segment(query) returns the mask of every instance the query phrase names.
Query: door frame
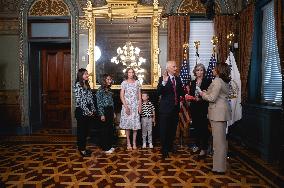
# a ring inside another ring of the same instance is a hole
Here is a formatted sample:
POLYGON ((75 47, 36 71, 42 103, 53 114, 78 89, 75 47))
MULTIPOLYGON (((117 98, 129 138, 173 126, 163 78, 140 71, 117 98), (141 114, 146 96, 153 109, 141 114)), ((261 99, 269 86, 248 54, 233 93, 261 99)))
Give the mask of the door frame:
MULTIPOLYGON (((30 107, 29 111, 30 117, 30 126, 31 132, 34 132, 41 129, 45 128, 43 122, 43 113, 42 92, 43 87, 42 84, 43 80, 42 75, 42 56, 41 51, 42 49, 55 48, 61 48, 70 49, 71 52, 71 46, 70 42, 58 41, 56 42, 29 42, 29 75, 30 75, 29 82, 29 98, 30 98, 34 99, 30 101, 30 107), (36 75, 38 76, 36 81, 31 79, 31 77, 36 75), (33 87, 35 83, 39 87, 35 89, 33 87), (34 110, 39 108, 39 111, 34 110), (37 101, 35 103, 35 100, 39 100, 37 101)), ((72 109, 72 103, 70 100, 70 105, 72 109)), ((69 128, 72 128, 71 124, 69 128)), ((72 82, 70 79, 71 84, 72 86, 72 82)), ((70 65, 71 67, 71 63, 70 61, 70 65)), ((72 122, 72 118, 71 116, 71 120, 72 122)))
MULTIPOLYGON (((21 110, 21 124, 18 130, 17 134, 32 134, 32 129, 30 123, 30 101, 29 78, 29 53, 28 28, 28 14, 29 10, 32 5, 36 0, 26 0, 21 3, 19 10, 19 33, 19 71, 20 76, 19 85, 19 99, 21 110)), ((79 50, 79 11, 78 6, 76 0, 64 0, 70 12, 71 18, 71 83, 74 83, 76 79, 76 75, 78 68, 79 56, 78 58, 79 50)), ((75 102, 73 92, 71 92, 71 114, 72 134, 76 134, 76 121, 74 116, 75 102)))

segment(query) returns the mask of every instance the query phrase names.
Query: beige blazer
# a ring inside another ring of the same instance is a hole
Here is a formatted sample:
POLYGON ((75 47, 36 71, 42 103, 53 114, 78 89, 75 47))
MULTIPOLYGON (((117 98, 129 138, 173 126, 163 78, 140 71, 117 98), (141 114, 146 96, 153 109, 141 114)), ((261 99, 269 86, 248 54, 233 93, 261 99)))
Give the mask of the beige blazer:
POLYGON ((218 121, 226 121, 231 120, 231 107, 230 107, 228 98, 229 94, 229 84, 224 82, 221 78, 217 77, 212 81, 212 82, 208 88, 207 93, 206 91, 202 97, 203 99, 209 101, 208 114, 208 118, 209 120, 218 121))

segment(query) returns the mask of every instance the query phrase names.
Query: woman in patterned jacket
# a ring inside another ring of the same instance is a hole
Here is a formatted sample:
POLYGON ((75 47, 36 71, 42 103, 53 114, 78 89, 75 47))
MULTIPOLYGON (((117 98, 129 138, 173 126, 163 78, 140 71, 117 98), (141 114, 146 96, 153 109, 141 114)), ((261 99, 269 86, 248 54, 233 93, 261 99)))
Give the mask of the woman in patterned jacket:
POLYGON ((113 146, 112 148, 113 142, 113 126, 115 114, 114 115, 114 110, 113 93, 111 92, 112 78, 109 74, 104 74, 102 80, 101 86, 98 90, 96 94, 98 111, 98 116, 100 116, 101 123, 101 127, 100 134, 101 132, 100 141, 100 145, 106 154, 111 154, 114 150, 113 146))
POLYGON ((83 157, 91 155, 91 151, 86 149, 86 139, 88 132, 90 121, 94 116, 96 112, 95 107, 93 100, 93 96, 88 80, 89 80, 89 76, 87 70, 83 68, 82 68, 78 70, 77 74, 77 78, 74 87, 74 92, 76 104, 75 117, 77 121, 77 143, 78 149, 80 153, 83 157))

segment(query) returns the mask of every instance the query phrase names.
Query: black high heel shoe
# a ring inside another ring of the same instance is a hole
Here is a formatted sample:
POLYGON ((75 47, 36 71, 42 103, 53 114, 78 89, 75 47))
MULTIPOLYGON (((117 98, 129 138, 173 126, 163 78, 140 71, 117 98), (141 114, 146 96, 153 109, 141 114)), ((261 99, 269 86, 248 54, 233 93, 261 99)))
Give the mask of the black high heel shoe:
POLYGON ((169 156, 168 152, 163 152, 162 155, 162 159, 170 158, 169 157, 169 156))
POLYGON ((227 173, 225 172, 220 172, 212 170, 211 171, 212 173, 216 175, 225 175, 227 173))

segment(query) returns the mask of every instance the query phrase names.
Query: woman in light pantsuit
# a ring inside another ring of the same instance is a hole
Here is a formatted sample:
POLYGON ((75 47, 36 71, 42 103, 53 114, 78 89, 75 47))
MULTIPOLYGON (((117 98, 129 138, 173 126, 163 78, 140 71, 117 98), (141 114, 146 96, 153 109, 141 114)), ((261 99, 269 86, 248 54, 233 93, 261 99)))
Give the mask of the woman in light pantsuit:
POLYGON ((230 67, 225 63, 218 63, 213 71, 213 74, 216 78, 212 82, 207 91, 199 92, 203 99, 209 101, 208 113, 208 117, 210 121, 212 129, 213 143, 213 167, 212 171, 218 173, 224 173, 226 170, 227 145, 226 137, 226 133, 227 121, 231 119, 231 110, 228 99, 229 95, 229 83, 231 79, 230 76, 230 67))

